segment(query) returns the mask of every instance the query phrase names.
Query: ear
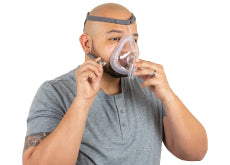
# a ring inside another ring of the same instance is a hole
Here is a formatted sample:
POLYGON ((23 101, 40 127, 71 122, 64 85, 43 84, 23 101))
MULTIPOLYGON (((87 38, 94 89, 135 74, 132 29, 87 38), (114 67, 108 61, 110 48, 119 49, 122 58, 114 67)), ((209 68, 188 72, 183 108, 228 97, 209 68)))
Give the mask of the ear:
POLYGON ((89 53, 90 53, 91 49, 92 41, 91 37, 87 34, 85 34, 85 33, 81 35, 79 39, 81 45, 83 50, 86 54, 89 53))

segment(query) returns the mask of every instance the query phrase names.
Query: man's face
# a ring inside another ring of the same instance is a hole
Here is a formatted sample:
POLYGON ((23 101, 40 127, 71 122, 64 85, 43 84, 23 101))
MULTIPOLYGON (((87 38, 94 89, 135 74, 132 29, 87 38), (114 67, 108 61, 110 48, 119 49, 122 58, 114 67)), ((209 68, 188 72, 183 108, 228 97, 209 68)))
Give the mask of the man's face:
POLYGON ((118 78, 122 77, 126 77, 128 75, 123 75, 114 71, 111 66, 110 63, 110 57, 114 49, 117 45, 121 38, 126 35, 131 34, 132 34, 136 42, 137 42, 138 38, 137 27, 135 22, 134 24, 129 26, 127 25, 123 25, 107 23, 100 23, 95 26, 101 26, 94 34, 92 38, 92 45, 91 52, 89 52, 97 57, 101 57, 104 61, 105 60, 107 64, 104 67, 104 72, 107 73, 113 77, 118 78))

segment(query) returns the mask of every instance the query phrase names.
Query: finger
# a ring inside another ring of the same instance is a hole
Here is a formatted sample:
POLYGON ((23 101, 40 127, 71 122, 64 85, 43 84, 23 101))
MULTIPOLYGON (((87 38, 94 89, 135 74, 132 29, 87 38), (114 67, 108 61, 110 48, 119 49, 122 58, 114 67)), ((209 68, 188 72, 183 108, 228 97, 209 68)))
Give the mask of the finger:
POLYGON ((95 62, 100 65, 99 61, 101 60, 101 57, 97 57, 99 58, 94 59, 95 62))
POLYGON ((102 67, 101 58, 102 57, 98 57, 95 59, 92 60, 94 61, 99 65, 97 66, 102 67))
MULTIPOLYGON (((146 75, 152 76, 154 72, 154 70, 152 69, 139 69, 133 73, 135 74, 133 75, 138 76, 148 76, 146 75)), ((155 77, 155 76, 154 75, 154 77, 155 77)))
POLYGON ((88 74, 88 78, 92 80, 92 82, 95 78, 96 80, 97 74, 96 76, 95 72, 89 71, 88 74))
POLYGON ((99 71, 102 71, 102 66, 96 62, 100 60, 100 58, 98 58, 93 60, 91 59, 87 60, 83 65, 85 66, 86 65, 91 64, 98 68, 99 71))
POLYGON ((101 73, 101 72, 98 67, 91 63, 88 63, 86 66, 86 64, 81 67, 81 69, 80 73, 87 71, 93 71, 98 77, 101 73))
POLYGON ((82 64, 82 66, 91 65, 92 65, 98 68, 98 70, 100 70, 100 66, 96 61, 92 60, 87 60, 86 62, 82 64))
POLYGON ((96 62, 99 66, 99 70, 102 71, 103 69, 102 60, 101 62, 101 57, 99 57, 95 59, 96 62))
POLYGON ((135 66, 133 67, 140 68, 145 68, 154 69, 158 68, 158 65, 160 65, 153 62, 143 60, 139 59, 137 60, 136 61, 133 65, 135 66))
POLYGON ((158 80, 156 79, 148 79, 144 81, 141 86, 144 88, 144 87, 153 86, 157 85, 158 84, 158 80))
POLYGON ((101 72, 98 74, 96 74, 96 73, 92 71, 88 71, 88 80, 92 82, 92 83, 96 83, 95 82, 100 80, 103 74, 101 72))
POLYGON ((95 80, 98 76, 92 71, 85 71, 81 73, 81 75, 83 79, 81 80, 86 81, 91 81, 91 82, 95 80))

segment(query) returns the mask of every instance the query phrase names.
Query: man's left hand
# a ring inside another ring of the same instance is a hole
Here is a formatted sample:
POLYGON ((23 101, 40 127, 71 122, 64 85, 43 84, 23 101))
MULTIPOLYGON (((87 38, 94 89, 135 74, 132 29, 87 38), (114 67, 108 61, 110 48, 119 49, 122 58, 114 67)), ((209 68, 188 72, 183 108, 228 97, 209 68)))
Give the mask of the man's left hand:
POLYGON ((133 64, 137 69, 138 70, 134 72, 134 76, 139 76, 145 81, 142 83, 142 87, 149 87, 149 88, 156 96, 158 98, 163 102, 167 100, 172 94, 173 93, 170 87, 168 82, 162 65, 158 64, 152 62, 139 59, 138 58, 134 64, 133 64))

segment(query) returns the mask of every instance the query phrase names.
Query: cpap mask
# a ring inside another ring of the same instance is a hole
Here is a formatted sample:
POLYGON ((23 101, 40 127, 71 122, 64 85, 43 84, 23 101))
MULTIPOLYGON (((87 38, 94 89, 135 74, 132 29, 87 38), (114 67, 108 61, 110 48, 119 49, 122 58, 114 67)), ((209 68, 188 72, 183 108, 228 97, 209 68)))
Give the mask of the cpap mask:
POLYGON ((133 73, 133 72, 137 69, 133 67, 133 64, 138 56, 138 49, 135 41, 132 35, 127 35, 122 37, 117 46, 113 51, 110 58, 110 63, 112 68, 117 72, 124 75, 128 75, 129 80, 134 78, 133 73))
MULTIPOLYGON (((126 35, 120 39, 120 40, 118 44, 113 51, 110 57, 110 64, 113 70, 119 73, 124 75, 128 75, 129 80, 130 79, 134 79, 134 77, 133 72, 137 69, 135 68, 134 68, 133 64, 139 56, 138 49, 137 45, 132 35, 126 35)), ((89 20, 94 21, 98 21, 112 23, 126 25, 130 26, 130 25, 134 23, 136 19, 134 15, 132 14, 131 18, 128 20, 124 20, 109 18, 106 17, 90 16, 88 12, 84 25, 85 25, 86 21, 89 20)), ((103 67, 107 63, 103 60, 101 60, 97 63, 102 63, 103 67)), ((93 55, 88 53, 87 55, 91 58, 96 59, 93 55)), ((131 27, 130 29, 130 34, 131 34, 131 27)))

